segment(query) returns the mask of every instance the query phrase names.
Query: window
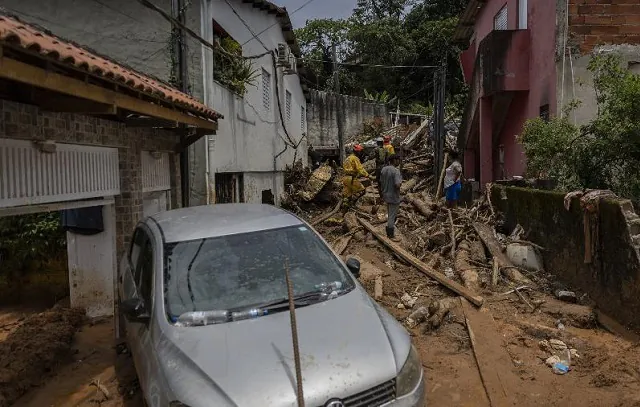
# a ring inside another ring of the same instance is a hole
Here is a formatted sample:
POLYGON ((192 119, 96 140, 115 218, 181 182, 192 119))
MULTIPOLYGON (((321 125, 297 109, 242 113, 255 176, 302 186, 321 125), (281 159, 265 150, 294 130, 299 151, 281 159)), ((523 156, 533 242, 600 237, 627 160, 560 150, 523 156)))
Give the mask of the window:
POLYGON ((518 29, 527 29, 528 9, 528 1, 526 0, 519 0, 518 3, 518 29))
POLYGON ((151 241, 147 239, 144 247, 141 253, 139 266, 136 270, 136 274, 139 274, 140 278, 139 285, 139 291, 140 296, 149 312, 151 310, 152 300, 153 274, 153 268, 154 259, 153 250, 151 246, 151 241))
POLYGON ((173 243, 165 245, 165 282, 165 299, 171 320, 187 312, 216 310, 245 309, 287 297, 287 287, 284 276, 284 267, 288 265, 295 295, 317 290, 317 284, 339 282, 346 293, 356 286, 352 279, 330 250, 312 230, 304 226, 294 226, 269 230, 173 243))
POLYGON ((546 104, 540 107, 540 117, 545 121, 549 121, 550 115, 549 106, 550 105, 546 104))
POLYGON ((507 18, 508 14, 507 11, 507 7, 506 5, 495 15, 494 20, 494 30, 507 30, 507 18))
POLYGON ((271 74, 263 68, 262 71, 262 81, 263 101, 263 105, 266 110, 270 110, 271 94, 271 74))
POLYGON ((138 263, 139 265, 140 254, 145 243, 148 239, 146 233, 142 229, 138 228, 134 233, 131 245, 130 254, 130 263, 131 269, 133 273, 133 277, 136 285, 138 284, 139 280, 138 263))
POLYGON ((242 58, 242 46, 223 29, 220 24, 213 20, 213 35, 214 43, 221 49, 213 53, 213 76, 215 80, 237 94, 244 95, 246 87, 249 82, 243 71, 251 67, 251 62, 242 58))
POLYGON ((306 111, 304 107, 301 107, 301 132, 304 133, 306 132, 306 111))
POLYGON ((286 91, 285 98, 286 118, 287 121, 289 122, 291 119, 291 112, 292 96, 290 92, 288 91, 286 91))

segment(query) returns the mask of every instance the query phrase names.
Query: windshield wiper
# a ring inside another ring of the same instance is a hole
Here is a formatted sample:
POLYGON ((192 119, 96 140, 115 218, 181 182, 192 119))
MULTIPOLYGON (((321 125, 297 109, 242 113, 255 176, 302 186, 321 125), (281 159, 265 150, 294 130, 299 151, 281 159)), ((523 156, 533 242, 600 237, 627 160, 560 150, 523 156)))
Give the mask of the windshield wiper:
MULTIPOLYGON (((345 291, 341 289, 343 284, 337 282, 335 283, 325 283, 318 285, 316 290, 302 294, 293 297, 294 303, 297 307, 305 306, 337 297, 345 291)), ((270 310, 283 308, 288 306, 289 301, 288 296, 262 305, 255 308, 270 310)))

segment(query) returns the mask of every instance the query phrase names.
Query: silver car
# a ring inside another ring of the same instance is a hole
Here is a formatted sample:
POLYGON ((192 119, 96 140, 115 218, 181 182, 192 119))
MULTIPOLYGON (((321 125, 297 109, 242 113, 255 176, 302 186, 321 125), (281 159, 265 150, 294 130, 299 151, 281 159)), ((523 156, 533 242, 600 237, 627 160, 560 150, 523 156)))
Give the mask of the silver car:
POLYGON ((305 403, 308 407, 376 406, 424 406, 424 377, 421 361, 404 328, 372 299, 358 283, 360 264, 354 259, 343 262, 308 224, 292 214, 268 205, 223 204, 167 211, 147 218, 137 225, 129 251, 122 259, 119 278, 119 311, 125 318, 126 337, 134 361, 145 400, 150 407, 296 406, 295 370, 285 270, 288 266, 294 292, 305 403))

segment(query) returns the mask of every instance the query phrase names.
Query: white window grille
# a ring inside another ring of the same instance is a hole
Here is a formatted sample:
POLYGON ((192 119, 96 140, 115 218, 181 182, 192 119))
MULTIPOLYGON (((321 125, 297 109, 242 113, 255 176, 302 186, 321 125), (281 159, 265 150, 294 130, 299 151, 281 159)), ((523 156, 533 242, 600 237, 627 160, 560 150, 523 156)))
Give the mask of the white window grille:
POLYGON ((285 98, 286 118, 287 122, 291 120, 291 112, 292 96, 290 92, 288 91, 286 91, 285 98))
POLYGON ((306 130, 306 111, 304 107, 301 107, 301 131, 304 133, 306 130))
POLYGON ((507 18, 508 14, 507 11, 507 7, 506 5, 495 15, 494 20, 494 30, 507 30, 507 18))
POLYGON ((262 71, 262 75, 263 105, 266 110, 270 110, 271 94, 271 74, 263 68, 262 71))
POLYGON ((519 0, 518 7, 518 28, 521 29, 527 29, 528 9, 528 1, 526 0, 519 0))

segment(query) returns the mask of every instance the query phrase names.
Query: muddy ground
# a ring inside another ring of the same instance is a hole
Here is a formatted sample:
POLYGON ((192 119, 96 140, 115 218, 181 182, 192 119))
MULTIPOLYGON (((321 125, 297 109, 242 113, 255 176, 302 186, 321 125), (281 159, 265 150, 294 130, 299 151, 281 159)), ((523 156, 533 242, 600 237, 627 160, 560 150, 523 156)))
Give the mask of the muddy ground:
MULTIPOLYGON (((482 348, 484 338, 492 338, 492 344, 479 356, 485 370, 501 380, 499 389, 486 390, 468 332, 465 312, 461 301, 455 306, 437 329, 425 330, 424 323, 410 330, 413 340, 421 355, 427 378, 427 406, 490 406, 489 397, 501 397, 520 407, 549 406, 640 407, 640 346, 606 331, 579 313, 565 312, 567 305, 554 299, 548 288, 551 284, 545 275, 536 276, 536 289, 528 294, 528 300, 546 304, 533 311, 515 294, 502 295, 494 290, 482 290, 485 300, 480 317, 489 322, 472 326, 477 347, 482 348), (559 339, 578 352, 571 360, 571 371, 565 375, 556 375, 544 362, 551 354, 540 346, 540 341, 559 339)), ((82 326, 71 341, 69 332, 76 329, 76 314, 69 310, 54 313, 38 315, 32 318, 16 318, 15 313, 1 314, 0 321, 5 333, 1 340, 0 388, 5 401, 27 392, 14 405, 20 407, 34 406, 105 407, 132 407, 143 406, 130 356, 113 343, 113 321, 107 320, 82 326), (6 381, 7 367, 14 376, 22 367, 30 366, 26 381, 6 381), (17 383, 16 389, 8 389, 7 383, 17 383)), ((344 257, 357 256, 363 263, 362 285, 373 295, 375 273, 382 273, 383 295, 379 301, 400 321, 404 322, 411 310, 397 308, 403 293, 418 297, 415 308, 437 299, 455 297, 452 293, 396 258, 373 237, 360 235, 360 240, 353 239, 345 251, 344 257)), ((343 234, 340 228, 330 227, 320 229, 327 240, 333 242, 343 234)), ((447 264, 443 263, 437 270, 443 273, 447 264)))

